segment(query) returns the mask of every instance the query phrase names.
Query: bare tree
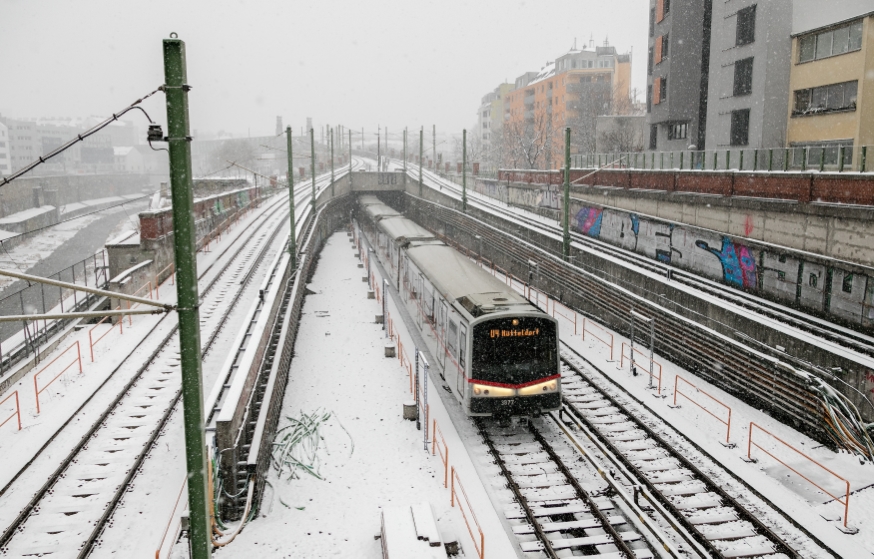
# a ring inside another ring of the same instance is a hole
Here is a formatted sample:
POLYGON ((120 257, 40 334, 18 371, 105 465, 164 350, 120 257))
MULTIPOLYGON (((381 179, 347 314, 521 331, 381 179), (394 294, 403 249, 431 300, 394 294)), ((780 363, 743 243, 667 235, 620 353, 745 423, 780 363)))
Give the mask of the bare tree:
POLYGON ((504 124, 504 148, 506 160, 514 168, 548 168, 549 162, 549 156, 554 137, 554 128, 552 124, 552 115, 544 111, 534 111, 533 118, 527 118, 522 121, 511 121, 504 124))
POLYGON ((634 116, 624 115, 600 119, 598 123, 598 147, 603 151, 628 152, 638 152, 644 150, 644 129, 643 116, 634 116))

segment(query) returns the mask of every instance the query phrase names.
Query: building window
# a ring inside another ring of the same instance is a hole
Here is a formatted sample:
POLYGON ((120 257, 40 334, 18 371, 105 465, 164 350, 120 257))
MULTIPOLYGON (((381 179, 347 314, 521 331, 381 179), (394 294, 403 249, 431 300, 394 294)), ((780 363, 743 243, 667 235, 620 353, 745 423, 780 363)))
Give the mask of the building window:
POLYGON ((755 27, 756 5, 752 5, 737 12, 736 42, 736 46, 746 45, 754 42, 755 38, 755 27))
POLYGON ((649 36, 652 37, 654 36, 655 16, 655 10, 654 8, 650 10, 649 32, 649 36))
POLYGON ((678 140, 687 138, 688 130, 688 123, 673 123, 668 126, 668 140, 678 140))
POLYGON ((730 142, 731 146, 744 146, 748 144, 750 110, 747 109, 731 111, 730 142))
POLYGON ((753 58, 748 58, 736 61, 734 67, 734 74, 733 95, 736 96, 748 95, 752 93, 753 58))
POLYGON ((648 51, 648 60, 647 75, 651 76, 652 75, 653 65, 654 47, 650 47, 648 51))
POLYGON ((799 39, 799 53, 798 62, 803 63, 860 50, 862 43, 862 20, 831 30, 805 36, 799 39))
POLYGON ((657 147, 657 135, 658 129, 657 125, 651 125, 650 129, 649 148, 651 150, 655 150, 657 147))
POLYGON ((841 111, 856 111, 858 81, 852 81, 795 91, 793 116, 810 115, 841 111))
POLYGON ((670 46, 669 34, 666 33, 662 38, 662 60, 663 60, 669 57, 669 44, 670 46))
POLYGON ((652 109, 652 102, 653 86, 648 84, 647 89, 647 112, 650 113, 652 109))
POLYGON ((663 12, 665 16, 666 15, 670 12, 670 0, 663 0, 664 6, 663 12))
POLYGON ((667 96, 667 77, 662 77, 664 78, 660 78, 659 87, 659 102, 666 100, 667 96))

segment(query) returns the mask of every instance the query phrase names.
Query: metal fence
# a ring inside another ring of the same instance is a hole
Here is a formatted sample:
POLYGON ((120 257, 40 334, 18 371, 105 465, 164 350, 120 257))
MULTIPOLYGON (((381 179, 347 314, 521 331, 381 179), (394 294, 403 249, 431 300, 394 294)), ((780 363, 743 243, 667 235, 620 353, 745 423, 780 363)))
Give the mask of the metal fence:
POLYGON ((857 172, 867 173, 874 172, 874 165, 869 159, 869 146, 856 146, 831 143, 816 145, 792 146, 787 148, 755 149, 734 148, 718 150, 699 150, 595 153, 573 155, 571 165, 575 168, 620 168, 650 170, 701 170, 714 171, 725 170, 758 171, 806 171, 857 172))
MULTIPOLYGON (((73 312, 85 309, 98 300, 99 296, 78 292, 72 289, 22 281, 17 281, 0 292, 0 315, 8 316, 13 315, 44 314, 55 309, 60 312, 73 312)), ((68 326, 69 320, 29 320, 20 322, 8 322, 0 323, 0 374, 8 370, 13 364, 23 357, 31 354, 39 355, 39 346, 48 342, 52 335, 68 326)), ((100 289, 104 289, 109 282, 106 250, 101 249, 97 253, 47 277, 59 281, 100 289)))

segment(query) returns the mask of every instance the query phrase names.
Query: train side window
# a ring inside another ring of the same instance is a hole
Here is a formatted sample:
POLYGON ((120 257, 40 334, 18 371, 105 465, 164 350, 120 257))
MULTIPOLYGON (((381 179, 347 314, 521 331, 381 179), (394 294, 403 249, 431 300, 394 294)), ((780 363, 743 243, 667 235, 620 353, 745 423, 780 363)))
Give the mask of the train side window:
POLYGON ((466 370, 466 362, 465 358, 466 354, 466 327, 462 324, 460 328, 459 351, 459 366, 464 370, 466 370))
POLYGON ((456 345, 458 334, 458 328, 455 322, 451 319, 449 319, 449 323, 446 342, 447 347, 451 355, 457 355, 456 345))

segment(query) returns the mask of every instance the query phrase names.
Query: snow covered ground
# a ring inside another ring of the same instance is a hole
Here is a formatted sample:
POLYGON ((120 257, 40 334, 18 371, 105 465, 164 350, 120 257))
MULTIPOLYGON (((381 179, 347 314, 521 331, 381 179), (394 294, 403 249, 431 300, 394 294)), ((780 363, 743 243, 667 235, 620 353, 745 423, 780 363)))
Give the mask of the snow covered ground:
MULTIPOLYGON (((384 358, 385 333, 373 320, 380 309, 375 300, 367 300, 367 284, 361 281, 364 271, 356 267, 358 261, 344 232, 330 237, 309 288, 316 292, 306 297, 279 428, 291 424, 288 418, 301 419, 301 414, 330 413, 331 417, 321 427, 318 451, 312 453, 319 478, 300 471, 290 480, 287 469, 281 477, 272 469, 259 517, 248 525, 232 544, 216 553, 217 558, 245 556, 311 558, 340 557, 380 559, 381 543, 373 538, 380 531, 380 512, 384 507, 430 502, 440 530, 454 533, 468 557, 475 556, 474 545, 459 509, 450 507, 450 490, 443 488, 444 466, 440 456, 423 450, 423 434, 414 423, 402 419, 402 404, 411 397, 408 376, 397 360, 384 358)), ((503 559, 516 556, 515 543, 509 540, 439 396, 433 382, 429 386, 431 418, 436 420, 449 448, 450 464, 455 467, 486 538, 486 558, 503 559)), ((401 341, 411 339, 398 319, 401 341)))

